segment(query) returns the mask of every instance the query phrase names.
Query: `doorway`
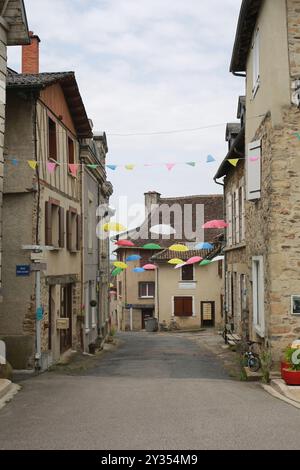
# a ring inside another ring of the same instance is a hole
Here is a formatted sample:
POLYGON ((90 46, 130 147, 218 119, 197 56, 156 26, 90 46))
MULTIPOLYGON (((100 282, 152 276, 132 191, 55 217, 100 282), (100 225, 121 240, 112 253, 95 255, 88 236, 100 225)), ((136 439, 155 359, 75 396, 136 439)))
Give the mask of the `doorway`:
POLYGON ((61 309, 60 314, 61 318, 69 318, 69 328, 67 329, 60 330, 60 352, 63 353, 72 347, 72 301, 73 285, 69 284, 61 287, 61 309))
POLYGON ((205 302, 201 302, 201 326, 204 327, 214 327, 215 325, 215 302, 211 302, 207 301, 205 302))
POLYGON ((142 329, 144 330, 146 326, 145 320, 146 321, 148 319, 153 317, 153 314, 154 310, 152 309, 142 309, 142 329))

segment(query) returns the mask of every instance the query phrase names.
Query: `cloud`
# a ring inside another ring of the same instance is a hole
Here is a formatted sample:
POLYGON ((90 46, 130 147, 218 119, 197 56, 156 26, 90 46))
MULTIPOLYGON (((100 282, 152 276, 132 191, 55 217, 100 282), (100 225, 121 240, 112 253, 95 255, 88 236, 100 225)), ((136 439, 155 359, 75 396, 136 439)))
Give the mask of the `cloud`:
MULTIPOLYGON (((244 92, 244 80, 231 76, 228 71, 240 3, 235 0, 185 0, 73 0, 26 0, 26 5, 29 25, 41 38, 41 70, 46 71, 75 70, 88 115, 92 118, 96 130, 105 130, 108 134, 110 152, 108 158, 109 163, 122 164, 136 162, 203 161, 209 152, 221 161, 227 151, 224 140, 225 126, 198 132, 146 137, 112 137, 109 133, 143 132, 196 127, 235 120, 238 95, 244 92)), ((127 194, 131 201, 140 201, 145 191, 156 189, 164 195, 177 195, 220 192, 220 187, 216 186, 212 178, 218 167, 203 164, 195 168, 177 167, 170 173, 162 167, 148 168, 139 168, 133 172, 122 171, 109 174, 115 187, 114 201, 120 195, 127 194)), ((9 58, 12 68, 19 68, 19 48, 10 48, 9 58)))

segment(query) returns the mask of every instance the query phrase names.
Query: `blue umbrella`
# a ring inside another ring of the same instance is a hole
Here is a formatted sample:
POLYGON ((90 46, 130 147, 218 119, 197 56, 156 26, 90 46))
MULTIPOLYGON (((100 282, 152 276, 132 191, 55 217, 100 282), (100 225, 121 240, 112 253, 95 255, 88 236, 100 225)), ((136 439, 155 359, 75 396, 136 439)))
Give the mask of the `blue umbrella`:
POLYGON ((137 261, 141 259, 141 256, 137 255, 131 255, 126 258, 126 262, 135 261, 137 261))
POLYGON ((195 248, 196 249, 203 250, 201 249, 210 250, 214 248, 215 247, 211 244, 206 242, 202 242, 202 243, 197 244, 195 248))
POLYGON ((137 273, 141 273, 145 272, 145 269, 143 268, 135 268, 134 267, 133 272, 137 273))

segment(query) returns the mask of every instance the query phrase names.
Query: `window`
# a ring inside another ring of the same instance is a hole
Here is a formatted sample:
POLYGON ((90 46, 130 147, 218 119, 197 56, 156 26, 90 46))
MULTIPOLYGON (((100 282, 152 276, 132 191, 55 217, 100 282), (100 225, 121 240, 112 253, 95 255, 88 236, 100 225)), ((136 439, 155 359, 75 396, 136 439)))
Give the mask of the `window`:
POLYGON ((70 164, 74 164, 75 160, 74 145, 74 141, 69 136, 68 138, 68 163, 70 164))
POLYGON ((239 189, 239 209, 240 213, 239 224, 239 230, 240 240, 242 243, 245 239, 245 194, 244 183, 245 182, 241 181, 239 189))
POLYGON ((81 217, 76 213, 78 212, 74 209, 70 209, 67 213, 67 249, 71 252, 75 252, 80 250, 81 246, 81 237, 82 239, 81 230, 81 217))
POLYGON ((140 282, 139 285, 139 297, 142 298, 154 298, 155 294, 155 283, 153 282, 140 282))
POLYGON ((193 297, 174 297, 173 306, 173 315, 179 317, 189 317, 193 316, 193 297))
POLYGON ((260 83, 260 43, 259 45, 260 39, 259 30, 257 29, 255 33, 252 50, 253 50, 253 86, 252 91, 253 97, 254 97, 259 87, 260 83))
POLYGON ((194 266, 192 265, 186 265, 181 268, 181 280, 184 281, 194 281, 194 266))
POLYGON ((233 234, 234 238, 234 242, 235 244, 239 244, 240 242, 240 217, 239 198, 239 190, 236 190, 234 193, 234 230, 233 234))
POLYGON ((218 275, 221 279, 223 276, 223 260, 218 260, 218 275))
POLYGON ((247 188, 247 200, 251 201, 252 200, 260 199, 261 195, 261 140, 252 142, 248 146, 248 153, 246 161, 247 188))
POLYGON ((232 196, 231 194, 227 194, 226 201, 226 216, 228 225, 227 232, 227 245, 230 246, 232 245, 232 238, 233 233, 232 220, 232 196))
POLYGON ((59 205, 59 201, 50 200, 45 203, 45 244, 48 246, 52 246, 58 248, 63 248, 65 243, 65 236, 64 213, 64 209, 59 205))
POLYGON ((93 248, 94 229, 94 225, 93 223, 94 219, 93 215, 93 196, 89 194, 88 207, 88 215, 87 213, 88 222, 87 227, 88 235, 87 239, 88 243, 88 252, 92 254, 93 248))
POLYGON ((57 161, 57 143, 56 128, 56 124, 49 116, 48 118, 48 159, 51 160, 57 161))
POLYGON ((263 256, 257 257, 252 257, 252 278, 253 300, 253 324, 256 332, 259 336, 264 337, 265 331, 264 306, 264 275, 263 256))

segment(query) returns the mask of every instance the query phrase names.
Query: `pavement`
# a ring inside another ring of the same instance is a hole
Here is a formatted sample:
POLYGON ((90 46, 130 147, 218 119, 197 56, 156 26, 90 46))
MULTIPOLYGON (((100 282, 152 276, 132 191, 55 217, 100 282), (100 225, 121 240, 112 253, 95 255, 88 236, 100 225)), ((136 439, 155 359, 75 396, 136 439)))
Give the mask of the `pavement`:
POLYGON ((141 450, 270 449, 300 449, 300 413, 294 407, 267 394, 259 384, 236 381, 228 374, 221 359, 212 352, 200 339, 194 340, 184 334, 125 333, 118 335, 119 347, 105 352, 87 367, 49 372, 22 381, 22 389, 8 405, 0 411, 0 449, 52 449, 141 450))

